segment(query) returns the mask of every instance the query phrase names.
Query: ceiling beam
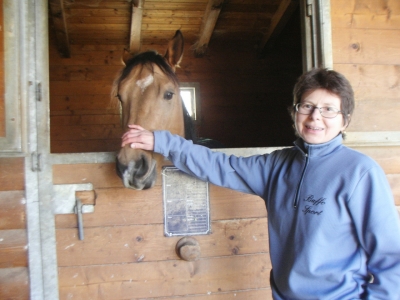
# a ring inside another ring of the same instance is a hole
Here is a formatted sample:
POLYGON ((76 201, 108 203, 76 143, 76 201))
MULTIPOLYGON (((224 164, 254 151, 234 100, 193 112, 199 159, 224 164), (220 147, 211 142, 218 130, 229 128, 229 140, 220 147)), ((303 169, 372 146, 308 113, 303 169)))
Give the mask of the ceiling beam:
POLYGON ((50 15, 55 31, 57 42, 58 49, 60 53, 63 57, 69 58, 71 56, 70 51, 70 47, 67 27, 64 7, 63 0, 49 0, 50 11, 50 15))
POLYGON ((195 56, 200 57, 204 55, 213 32, 221 10, 224 0, 209 0, 206 8, 200 32, 200 36, 199 40, 195 43, 194 48, 195 56))
POLYGON ((265 35, 264 35, 258 48, 258 53, 260 57, 264 56, 267 49, 271 48, 292 15, 295 10, 299 4, 299 0, 282 0, 277 10, 271 19, 271 23, 269 28, 265 35))
POLYGON ((131 25, 130 31, 129 52, 132 53, 137 53, 140 51, 141 47, 141 30, 142 24, 143 8, 144 0, 133 0, 132 3, 131 25))

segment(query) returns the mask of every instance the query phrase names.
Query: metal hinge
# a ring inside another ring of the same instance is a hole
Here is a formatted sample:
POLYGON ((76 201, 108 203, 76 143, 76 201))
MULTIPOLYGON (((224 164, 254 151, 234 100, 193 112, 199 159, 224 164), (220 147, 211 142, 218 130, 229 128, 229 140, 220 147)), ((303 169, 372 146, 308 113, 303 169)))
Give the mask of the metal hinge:
POLYGON ((42 99, 42 91, 41 91, 42 89, 40 81, 38 84, 37 82, 36 89, 36 100, 40 102, 42 99))
POLYGON ((307 0, 306 7, 306 13, 307 17, 311 17, 313 14, 313 0, 307 0))
POLYGON ((40 172, 41 170, 41 154, 36 152, 32 152, 31 155, 31 170, 34 172, 40 172))

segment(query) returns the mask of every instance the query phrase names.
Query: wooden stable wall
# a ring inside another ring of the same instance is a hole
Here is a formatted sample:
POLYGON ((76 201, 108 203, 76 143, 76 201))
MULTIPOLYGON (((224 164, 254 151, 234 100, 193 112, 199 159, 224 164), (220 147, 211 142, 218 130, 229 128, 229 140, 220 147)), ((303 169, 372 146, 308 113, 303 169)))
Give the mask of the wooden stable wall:
MULTIPOLYGON (((355 92, 356 104, 355 112, 348 131, 353 132, 369 132, 373 133, 386 132, 400 132, 400 37, 400 2, 396 0, 383 1, 355 0, 336 0, 331 2, 332 30, 333 55, 334 69, 344 74, 351 82, 355 92)), ((361 147, 357 145, 353 147, 373 157, 381 165, 386 173, 395 197, 396 204, 400 206, 400 146, 386 146, 382 144, 378 146, 361 147)))
MULTIPOLYGON (((6 130, 5 125, 5 100, 4 93, 5 89, 4 88, 4 30, 1 28, 4 28, 3 21, 3 11, 4 10, 0 9, 0 22, 1 26, 0 33, 0 83, 0 137, 5 137, 6 130)), ((4 1, 0 0, 0 7, 2 7, 3 3, 3 2, 4 1)))
POLYGON ((151 190, 137 191, 124 188, 115 173, 115 164, 70 164, 53 166, 53 184, 92 183, 97 195, 94 213, 83 215, 85 237, 82 241, 78 239, 76 215, 56 215, 57 251, 59 270, 60 299, 143 299, 152 298, 174 299, 183 295, 185 299, 254 299, 272 299, 269 283, 270 262, 268 248, 267 218, 264 201, 259 197, 247 195, 210 185, 211 234, 194 236, 200 244, 201 254, 199 260, 190 262, 180 259, 175 252, 175 245, 181 237, 164 237, 161 181, 151 190))
POLYGON ((26 221, 24 188, 24 158, 19 157, 17 158, 0 158, 0 299, 29 299, 29 289, 27 247, 26 221))
MULTIPOLYGON (((198 132, 199 136, 217 140, 229 147, 257 147, 291 145, 294 136, 287 108, 292 102, 292 90, 295 80, 302 73, 301 58, 301 45, 299 11, 296 11, 272 50, 268 52, 266 58, 262 59, 257 58, 256 45, 239 43, 221 43, 211 40, 206 57, 196 58, 191 50, 192 44, 186 44, 184 56, 177 74, 181 82, 200 82, 201 107, 202 119, 198 132)), ((71 58, 61 58, 51 37, 50 44, 50 91, 51 127, 51 149, 52 153, 76 152, 113 151, 119 148, 121 132, 118 106, 110 107, 110 98, 111 84, 117 73, 122 68, 121 57, 125 45, 115 45, 105 38, 103 45, 82 45, 75 41, 71 41, 71 58)), ((161 53, 165 53, 167 41, 160 40, 158 44, 143 44, 142 50, 154 49, 161 53)), ((107 12, 95 12, 100 15, 107 12)))
MULTIPOLYGON (((24 179, 24 158, 20 157, 14 158, 10 158, 0 157, 0 299, 29 299, 27 246, 27 241, 25 213, 25 197, 24 192, 25 188, 24 179)), ((5 121, 4 76, 4 50, 3 1, 0 0, 0 137, 5 137, 6 131, 5 121)))

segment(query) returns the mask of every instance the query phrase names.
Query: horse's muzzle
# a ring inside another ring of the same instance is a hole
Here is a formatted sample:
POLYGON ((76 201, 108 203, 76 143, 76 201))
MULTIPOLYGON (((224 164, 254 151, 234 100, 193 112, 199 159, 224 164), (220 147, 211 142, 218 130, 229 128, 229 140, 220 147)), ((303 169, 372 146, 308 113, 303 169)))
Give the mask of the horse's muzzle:
POLYGON ((153 187, 156 181, 157 175, 156 161, 152 159, 150 160, 146 160, 145 157, 141 157, 138 161, 130 161, 127 165, 121 164, 117 157, 116 164, 117 175, 121 178, 125 187, 137 190, 149 189, 149 188, 153 187))

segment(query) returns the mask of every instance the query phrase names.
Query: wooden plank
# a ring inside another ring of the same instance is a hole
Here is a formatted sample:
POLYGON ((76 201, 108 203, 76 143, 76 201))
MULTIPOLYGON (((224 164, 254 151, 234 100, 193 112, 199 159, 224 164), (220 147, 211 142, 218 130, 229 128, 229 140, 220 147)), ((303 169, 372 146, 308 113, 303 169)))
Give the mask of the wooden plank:
POLYGON ((196 3, 182 2, 178 3, 174 2, 157 2, 145 1, 144 8, 145 9, 144 13, 150 12, 154 10, 158 11, 165 10, 172 10, 177 12, 179 11, 183 12, 192 11, 198 11, 204 13, 205 8, 207 3, 207 1, 208 0, 196 3))
MULTIPOLYGON (((120 119, 119 114, 110 115, 112 114, 105 115, 82 115, 76 116, 78 115, 66 116, 55 116, 51 117, 51 121, 52 127, 68 126, 95 125, 113 125, 117 128, 121 128, 120 119)), ((121 135, 122 137, 122 130, 121 135)))
POLYGON ((24 158, 0 158, 0 191, 24 190, 24 158))
POLYGON ((381 1, 370 1, 366 4, 363 5, 363 1, 349 0, 337 0, 331 2, 331 8, 332 26, 338 28, 388 29, 396 29, 400 28, 400 7, 399 2, 395 0, 381 1))
POLYGON ((69 8, 86 8, 97 7, 106 8, 117 9, 121 9, 125 8, 126 9, 130 7, 130 1, 122 0, 101 0, 100 2, 97 0, 65 0, 65 6, 69 8))
POLYGON ((27 267, 27 238, 25 229, 13 229, 9 230, 0 230, 0 268, 8 268, 23 267, 27 267))
POLYGON ((265 56, 265 52, 268 48, 272 48, 277 39, 280 34, 295 10, 299 6, 299 2, 296 0, 282 0, 278 8, 274 14, 272 18, 271 23, 268 30, 262 38, 261 42, 258 50, 259 54, 265 56))
MULTIPOLYGON (((161 32, 159 31, 148 31, 146 30, 142 35, 142 45, 160 45, 160 46, 165 48, 165 43, 175 34, 176 30, 166 30, 161 32)), ((193 44, 198 37, 198 32, 187 31, 183 32, 184 35, 185 43, 193 44)))
POLYGON ((0 230, 11 229, 26 229, 26 216, 25 212, 26 206, 26 202, 24 194, 24 191, 0 191, 0 230))
POLYGON ((137 53, 140 51, 141 47, 141 36, 142 26, 143 8, 144 0, 137 0, 132 3, 132 11, 130 27, 129 49, 130 54, 131 53, 137 53))
MULTIPOLYGON (((1 71, 0 76, 0 137, 5 137, 6 131, 5 110, 5 103, 4 94, 5 90, 4 73, 5 72, 1 71)), ((5 60, 4 51, 4 32, 3 27, 4 29, 3 7, 3 0, 1 0, 0 3, 0 24, 1 28, 0 33, 0 69, 4 71, 4 58, 5 60)))
POLYGON ((399 118, 400 110, 400 104, 398 99, 384 98, 374 98, 376 99, 364 100, 356 103, 356 107, 348 131, 355 131, 368 132, 380 131, 384 132, 391 131, 399 131, 400 127, 400 122, 399 118))
POLYGON ((81 164, 59 165, 53 165, 53 183, 56 184, 83 183, 92 183, 95 189, 102 187, 121 187, 123 186, 122 182, 116 173, 115 164, 113 163, 111 164, 81 164))
POLYGON ((60 96, 70 95, 87 95, 102 94, 106 94, 110 95, 111 92, 112 82, 108 81, 91 81, 91 85, 84 81, 74 81, 70 82, 64 81, 51 81, 50 84, 50 89, 52 90, 51 95, 60 96))
POLYGON ((95 110, 97 109, 85 110, 81 110, 75 109, 77 110, 67 110, 55 111, 51 112, 51 117, 56 116, 64 116, 69 115, 67 116, 74 115, 100 115, 119 115, 119 113, 115 110, 117 109, 101 109, 95 110))
POLYGON ((400 206, 400 174, 389 174, 388 173, 387 178, 391 187, 395 202, 396 206, 400 206))
POLYGON ((204 10, 202 11, 190 11, 170 10, 161 9, 159 10, 145 10, 143 16, 146 17, 156 18, 159 17, 167 18, 171 17, 188 18, 202 18, 204 15, 204 10))
POLYGON ((394 30, 361 29, 352 29, 338 28, 332 27, 332 39, 333 61, 337 63, 368 64, 400 65, 400 39, 398 38, 400 35, 400 29, 394 30))
POLYGON ((352 148, 365 154, 369 156, 375 160, 383 169, 386 174, 400 174, 400 147, 396 146, 390 147, 352 147, 352 148))
POLYGON ((168 296, 180 296, 199 295, 204 296, 220 292, 263 289, 266 298, 268 294, 270 263, 267 253, 231 257, 204 259, 195 262, 175 261, 169 261, 149 263, 145 262, 119 265, 108 265, 81 267, 59 268, 60 298, 65 300, 68 296, 80 299, 111 299, 130 299, 134 293, 136 298, 150 298, 168 296))
POLYGON ((103 152, 101 151, 114 152, 120 149, 119 145, 121 140, 119 137, 118 139, 109 139, 105 140, 103 139, 93 140, 63 141, 51 141, 51 153, 72 153, 93 152, 103 152))
POLYGON ((83 125, 69 126, 67 131, 65 126, 53 126, 51 129, 51 136, 52 140, 56 141, 69 140, 67 141, 80 140, 103 139, 105 140, 110 139, 116 139, 122 137, 123 131, 120 124, 91 124, 87 125, 83 125))
POLYGON ((22 267, 18 268, 0 268, 0 299, 26 300, 30 299, 29 290, 29 277, 28 268, 22 267))
POLYGON ((70 58, 69 40, 68 31, 65 13, 63 0, 49 0, 49 8, 51 20, 54 27, 57 41, 58 48, 61 55, 66 58, 70 58))
POLYGON ((398 100, 400 89, 400 66, 395 64, 385 64, 381 65, 377 64, 353 64, 349 62, 345 63, 334 62, 334 69, 346 76, 352 85, 355 95, 356 102, 376 100, 380 104, 375 108, 377 109, 388 100, 398 100))
POLYGON ((202 24, 200 29, 199 38, 194 47, 194 51, 196 56, 203 56, 205 53, 212 34, 218 19, 224 0, 209 0, 207 6, 205 10, 202 24))
POLYGON ((119 44, 122 43, 117 41, 124 40, 128 40, 129 38, 129 32, 119 31, 103 31, 98 33, 90 31, 82 31, 80 32, 71 32, 70 34, 70 38, 71 42, 77 43, 77 41, 85 41, 89 43, 93 40, 101 39, 100 40, 100 42, 105 42, 101 40, 105 39, 119 44))
MULTIPOLYGON (((262 289, 243 291, 225 292, 209 294, 205 295, 197 295, 193 296, 185 295, 184 299, 187 300, 229 300, 233 299, 238 300, 261 300, 259 299, 268 300, 273 300, 272 295, 270 288, 262 288, 262 289)), ((163 297, 163 299, 170 300, 176 299, 176 297, 173 296, 169 297, 163 297)))
POLYGON ((125 24, 123 25, 129 24, 130 20, 130 15, 124 15, 126 16, 107 17, 103 17, 83 16, 69 16, 68 19, 68 24, 102 24, 106 23, 111 24, 125 24))
MULTIPOLYGON (((174 260, 179 259, 175 251, 175 245, 183 237, 164 237, 163 224, 143 225, 87 227, 84 219, 85 229, 84 227, 85 241, 79 241, 77 228, 67 229, 57 229, 57 253, 59 266, 77 266, 107 264, 119 264, 124 263, 174 260)), ((195 236, 201 247, 201 258, 251 254, 252 253, 268 253, 268 241, 267 222, 266 218, 230 220, 212 222, 212 234, 195 236)))
POLYGON ((68 26, 69 32, 72 33, 72 32, 78 34, 82 31, 86 30, 87 31, 92 31, 93 35, 100 36, 101 36, 102 32, 105 31, 111 32, 116 31, 127 33, 129 33, 129 26, 126 24, 102 23, 104 24, 92 23, 87 24, 85 23, 72 23, 72 24, 68 26))
POLYGON ((123 50, 125 46, 125 44, 105 45, 100 45, 82 44, 80 44, 75 45, 71 45, 71 50, 75 53, 82 53, 80 52, 86 53, 90 51, 90 52, 107 51, 117 51, 122 57, 123 50))
POLYGON ((174 25, 176 29, 177 28, 180 28, 181 25, 189 25, 193 26, 193 28, 197 27, 197 30, 201 24, 202 20, 202 18, 198 17, 194 18, 180 17, 176 17, 174 16, 170 18, 165 17, 161 17, 155 18, 144 16, 142 20, 142 24, 151 25, 151 24, 156 25, 154 24, 165 25, 174 25))
POLYGON ((104 8, 96 8, 92 7, 84 8, 67 8, 65 9, 67 17, 69 18, 70 16, 77 17, 129 17, 129 19, 131 15, 129 6, 127 6, 126 9, 104 8))
POLYGON ((152 23, 143 23, 142 26, 142 31, 144 35, 147 31, 171 31, 179 29, 186 34, 188 31, 192 31, 197 33, 198 34, 199 25, 190 23, 188 24, 169 24, 169 21, 168 24, 154 23, 150 22, 152 23))
MULTIPOLYGON (((85 65, 89 66, 96 65, 104 66, 111 65, 123 67, 123 64, 121 59, 122 55, 123 47, 121 50, 115 51, 106 51, 88 52, 76 54, 73 53, 72 58, 68 59, 55 56, 54 55, 50 56, 50 65, 54 66, 55 65, 85 65)), ((81 45, 85 43, 76 43, 81 45)), ((103 45, 107 44, 105 41, 103 45)))
POLYGON ((73 81, 77 80, 88 81, 97 80, 101 81, 106 80, 112 82, 121 69, 120 66, 77 66, 70 65, 72 66, 50 66, 50 81, 73 81))
POLYGON ((52 95, 50 103, 50 116, 65 115, 71 115, 71 111, 74 111, 74 114, 84 115, 85 114, 99 114, 118 115, 120 114, 119 109, 120 104, 117 99, 111 99, 110 94, 82 95, 52 95))

